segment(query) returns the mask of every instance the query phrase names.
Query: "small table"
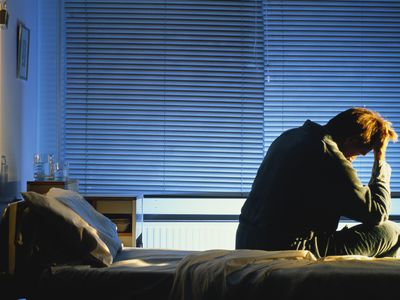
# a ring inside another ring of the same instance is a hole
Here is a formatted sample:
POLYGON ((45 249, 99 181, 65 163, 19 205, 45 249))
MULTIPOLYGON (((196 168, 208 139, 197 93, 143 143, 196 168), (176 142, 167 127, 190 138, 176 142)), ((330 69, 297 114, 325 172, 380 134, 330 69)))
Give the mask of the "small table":
POLYGON ((61 181, 28 181, 27 184, 27 191, 31 191, 43 194, 47 193, 50 189, 50 188, 54 187, 68 190, 72 190, 76 192, 79 192, 79 181, 74 179, 69 179, 71 180, 61 181))
POLYGON ((95 209, 106 216, 118 226, 120 221, 124 221, 129 225, 124 229, 118 231, 118 235, 122 243, 126 246, 130 247, 139 246, 136 241, 137 233, 138 233, 136 223, 136 211, 137 207, 136 204, 137 198, 134 196, 114 196, 92 195, 84 195, 85 199, 92 204, 95 209))

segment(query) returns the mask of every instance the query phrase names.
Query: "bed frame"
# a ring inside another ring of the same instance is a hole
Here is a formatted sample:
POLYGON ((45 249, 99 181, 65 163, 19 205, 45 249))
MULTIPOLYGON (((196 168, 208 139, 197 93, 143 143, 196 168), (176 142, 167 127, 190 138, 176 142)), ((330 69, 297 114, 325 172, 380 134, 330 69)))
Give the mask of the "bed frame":
POLYGON ((119 295, 115 299, 129 299, 138 297, 146 299, 150 295, 157 294, 157 299, 168 299, 168 294, 173 282, 175 266, 189 251, 177 251, 128 247, 122 251, 119 257, 111 267, 98 268, 87 265, 73 264, 54 264, 44 268, 41 264, 31 260, 32 256, 32 245, 36 237, 34 233, 36 229, 35 224, 37 219, 32 219, 32 212, 24 200, 8 204, 4 210, 0 222, 0 299, 18 299, 22 298, 43 300, 48 299, 113 299, 114 296, 103 298, 105 294, 110 295, 116 290, 121 290, 120 294, 125 292, 129 293, 126 298, 119 295), (141 265, 155 261, 154 265, 172 262, 170 267, 163 267, 158 270, 153 270, 152 266, 145 268, 141 265), (81 287, 71 278, 71 274, 85 277, 79 281, 81 287), (99 278, 104 281, 98 285, 93 279, 99 278), (95 296, 86 293, 86 289, 94 292, 95 296), (103 288, 101 292, 95 291, 103 288))
POLYGON ((22 223, 19 221, 23 219, 24 212, 28 209, 24 201, 19 201, 8 204, 4 211, 0 223, 0 269, 1 279, 4 287, 0 291, 1 295, 6 295, 6 299, 18 298, 26 295, 29 288, 24 282, 25 280, 25 267, 22 261, 17 258, 23 257, 23 251, 22 242, 19 238, 22 223))
MULTIPOLYGON (((369 259, 354 257, 331 258, 321 260, 300 260, 283 258, 265 263, 246 261, 243 265, 239 265, 233 281, 228 277, 218 277, 211 287, 218 291, 220 286, 232 288, 229 292, 230 296, 223 299, 243 299, 243 294, 250 299, 292 300, 297 299, 317 300, 322 299, 326 300, 387 299, 397 299, 399 294, 400 276, 400 259, 369 259), (255 285, 253 279, 258 279, 255 285)), ((29 209, 23 200, 8 205, 3 214, 0 226, 0 269, 2 277, 13 282, 18 282, 18 285, 8 284, 8 291, 0 290, 1 299, 7 292, 13 295, 4 299, 30 298, 38 285, 40 274, 30 271, 31 265, 24 260, 27 255, 21 233, 24 228, 24 218, 28 215, 29 209)), ((184 278, 183 282, 191 284, 182 290, 199 290, 198 286, 203 278, 199 277, 184 277, 178 272, 179 268, 174 266, 169 272, 165 273, 158 287, 162 284, 164 297, 161 299, 168 299, 168 293, 173 288, 172 281, 176 278, 184 278)), ((159 274, 155 277, 153 272, 145 272, 134 266, 130 266, 131 272, 128 277, 128 282, 136 282, 138 287, 155 282, 154 278, 160 279, 159 274)), ((122 275, 129 268, 121 265, 120 270, 112 267, 88 270, 82 269, 83 279, 87 274, 101 273, 116 276, 122 275)), ((65 276, 58 278, 56 273, 49 281, 41 282, 42 286, 56 284, 74 289, 76 276, 64 283, 65 276)), ((208 269, 215 260, 206 258, 203 266, 195 262, 191 265, 189 275, 194 274, 198 266, 208 269)), ((215 273, 225 274, 231 270, 229 264, 222 263, 219 268, 216 260, 216 264, 211 266, 215 268, 215 273)), ((155 256, 160 258, 170 255, 168 251, 158 251, 155 256)), ((183 261, 187 258, 183 255, 176 258, 176 262, 183 261)), ((73 275, 80 274, 79 270, 75 269, 73 275)), ((231 250, 231 254, 236 255, 237 250, 231 250)), ((209 252, 198 251, 196 255, 209 252)), ((88 285, 80 282, 84 289, 88 285)), ((126 299, 140 299, 135 296, 126 299)), ((102 286, 107 286, 107 278, 102 286)), ((237 260, 230 261, 237 265, 237 260)), ((207 282, 207 276, 202 283, 207 282)), ((204 297, 199 299, 212 299, 204 297)), ((176 299, 188 299, 180 297, 176 299)), ((140 249, 145 251, 150 249, 140 249)), ((118 289, 118 283, 115 288, 118 289)))
POLYGON ((0 271, 9 275, 16 275, 17 270, 20 266, 17 262, 16 257, 19 250, 18 237, 18 231, 20 223, 18 222, 21 218, 26 207, 25 201, 19 201, 17 202, 11 203, 5 208, 0 226, 1 230, 0 247, 0 253, 1 263, 1 267, 0 271))

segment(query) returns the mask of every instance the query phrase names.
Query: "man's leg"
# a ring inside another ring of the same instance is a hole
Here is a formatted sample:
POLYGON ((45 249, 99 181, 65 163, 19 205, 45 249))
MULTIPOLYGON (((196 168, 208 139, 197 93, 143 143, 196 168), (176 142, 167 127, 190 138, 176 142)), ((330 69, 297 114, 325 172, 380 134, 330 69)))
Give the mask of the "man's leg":
POLYGON ((334 234, 325 239, 325 238, 320 239, 321 244, 318 241, 318 236, 315 245, 320 255, 320 256, 337 255, 362 255, 372 257, 383 257, 387 256, 394 257, 398 255, 400 244, 400 226, 392 221, 386 221, 379 225, 375 226, 369 226, 362 224, 358 225, 335 232, 334 234))

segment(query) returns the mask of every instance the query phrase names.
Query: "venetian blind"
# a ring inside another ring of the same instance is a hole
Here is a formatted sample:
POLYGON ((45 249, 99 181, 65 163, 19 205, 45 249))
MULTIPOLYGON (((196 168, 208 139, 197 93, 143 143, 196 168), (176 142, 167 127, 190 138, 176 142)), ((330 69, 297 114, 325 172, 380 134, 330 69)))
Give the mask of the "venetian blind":
POLYGON ((127 1, 64 0, 65 71, 64 135, 63 156, 70 164, 70 176, 79 179, 81 193, 184 192, 239 192, 248 191, 263 155, 263 124, 264 86, 262 2, 257 0, 218 1, 168 0, 127 1))
MULTIPOLYGON (((265 74, 266 78, 265 103, 265 122, 266 148, 272 140, 284 130, 301 125, 307 118, 324 125, 328 120, 342 110, 355 106, 363 106, 375 110, 392 122, 397 132, 400 133, 400 1, 394 1, 280 1, 266 0, 264 4, 265 34, 265 74)), ((400 192, 400 143, 389 145, 387 159, 392 167, 392 191, 400 192)), ((364 184, 369 180, 373 159, 373 155, 356 159, 355 165, 364 184)))

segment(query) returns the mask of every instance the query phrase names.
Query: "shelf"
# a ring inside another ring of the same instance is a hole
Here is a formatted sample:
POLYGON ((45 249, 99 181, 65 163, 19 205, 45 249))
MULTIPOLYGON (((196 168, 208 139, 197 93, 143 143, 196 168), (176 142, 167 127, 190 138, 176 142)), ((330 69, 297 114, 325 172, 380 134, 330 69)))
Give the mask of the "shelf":
POLYGON ((89 195, 84 198, 90 203, 101 213, 108 217, 112 222, 114 218, 115 219, 126 219, 130 223, 126 231, 118 232, 119 237, 124 246, 130 246, 128 247, 136 246, 136 197, 124 196, 89 196, 89 195))
POLYGON ((121 236, 132 236, 132 233, 130 232, 119 232, 118 235, 121 236))

